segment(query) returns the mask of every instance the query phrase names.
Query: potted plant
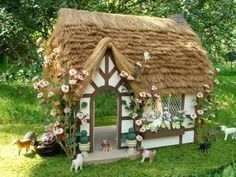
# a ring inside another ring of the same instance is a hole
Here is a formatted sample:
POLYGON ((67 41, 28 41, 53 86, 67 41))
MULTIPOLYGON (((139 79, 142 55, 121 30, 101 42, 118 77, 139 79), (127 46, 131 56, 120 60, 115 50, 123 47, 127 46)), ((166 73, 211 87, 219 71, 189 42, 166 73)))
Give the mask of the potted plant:
POLYGON ((87 135, 87 131, 86 130, 82 130, 80 134, 80 136, 79 149, 84 157, 88 157, 88 152, 90 148, 90 144, 89 139, 87 135))
POLYGON ((126 139, 126 143, 128 147, 128 153, 133 154, 135 152, 135 148, 137 144, 136 135, 134 128, 129 128, 128 133, 126 139))

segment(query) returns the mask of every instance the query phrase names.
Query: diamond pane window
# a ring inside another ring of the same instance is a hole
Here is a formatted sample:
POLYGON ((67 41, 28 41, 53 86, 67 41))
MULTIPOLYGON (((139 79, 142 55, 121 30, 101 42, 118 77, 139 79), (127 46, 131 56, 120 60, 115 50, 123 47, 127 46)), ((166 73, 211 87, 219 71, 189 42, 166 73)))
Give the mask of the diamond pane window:
POLYGON ((182 108, 182 95, 165 95, 167 96, 163 96, 162 98, 163 112, 165 108, 166 110, 167 111, 173 116, 176 116, 179 110, 180 111, 182 108))

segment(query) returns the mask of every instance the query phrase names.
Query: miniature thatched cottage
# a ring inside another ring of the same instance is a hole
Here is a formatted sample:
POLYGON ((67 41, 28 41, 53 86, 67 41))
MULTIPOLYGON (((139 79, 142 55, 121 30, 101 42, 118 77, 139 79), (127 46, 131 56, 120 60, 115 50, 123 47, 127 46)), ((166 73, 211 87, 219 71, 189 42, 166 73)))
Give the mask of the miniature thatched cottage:
MULTIPOLYGON (((189 115, 195 112, 193 102, 196 98, 196 93, 200 92, 204 92, 204 85, 212 86, 212 76, 207 73, 212 69, 209 61, 197 35, 194 33, 183 19, 175 19, 114 14, 68 9, 61 9, 58 14, 58 18, 52 34, 47 44, 51 48, 59 48, 60 50, 53 73, 67 71, 72 68, 78 69, 85 68, 89 73, 89 75, 78 88, 77 94, 75 96, 80 98, 81 103, 87 102, 88 106, 84 108, 80 107, 82 112, 88 114, 87 120, 87 124, 81 125, 81 130, 87 130, 89 135, 91 146, 91 152, 93 151, 94 135, 94 97, 100 91, 107 88, 111 88, 116 92, 118 101, 117 112, 117 139, 118 149, 126 146, 121 140, 122 134, 127 133, 129 128, 135 126, 133 119, 130 116, 130 111, 125 107, 131 102, 129 87, 134 91, 133 95, 137 95, 153 86, 156 86, 155 93, 161 96, 161 109, 167 108, 173 114, 180 110, 185 110, 187 115, 189 115), (130 74, 134 73, 137 63, 146 67, 138 77, 138 81, 124 79, 120 74, 123 70, 130 74), (126 105, 121 103, 125 101, 126 105)), ((195 142, 196 134, 194 124, 190 124, 184 128, 158 131, 156 133, 150 132, 145 133, 141 145, 145 148, 150 148, 195 142)))

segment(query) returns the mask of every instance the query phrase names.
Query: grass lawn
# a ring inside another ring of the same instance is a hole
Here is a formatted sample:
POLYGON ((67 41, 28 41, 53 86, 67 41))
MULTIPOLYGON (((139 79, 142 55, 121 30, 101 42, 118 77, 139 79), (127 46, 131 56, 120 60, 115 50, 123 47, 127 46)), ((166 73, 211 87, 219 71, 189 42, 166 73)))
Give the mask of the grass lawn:
MULTIPOLYGON (((215 174, 207 174, 207 171, 212 170, 236 160, 236 140, 232 140, 231 137, 226 141, 223 140, 223 132, 219 133, 216 141, 212 141, 212 146, 209 151, 209 154, 205 155, 198 151, 197 144, 188 144, 186 145, 157 148, 157 153, 155 161, 151 164, 149 162, 145 163, 140 162, 140 157, 134 160, 124 159, 113 163, 96 165, 85 165, 84 170, 76 174, 70 171, 71 160, 67 158, 62 154, 54 157, 41 157, 37 155, 32 151, 27 155, 25 155, 24 149, 21 156, 17 156, 16 147, 12 145, 12 139, 14 136, 23 137, 26 132, 31 130, 40 134, 43 129, 42 119, 40 121, 40 110, 38 102, 30 86, 17 84, 9 85, 0 84, 0 117, 1 123, 9 123, 0 125, 0 177, 13 177, 17 176, 28 177, 35 177, 56 176, 60 177, 69 176, 101 176, 105 177, 112 176, 130 176, 134 177, 157 176, 190 176, 190 174, 197 176, 215 176, 215 174), (8 109, 17 110, 18 113, 14 115, 10 114, 8 109)), ((230 126, 236 126, 236 68, 232 72, 228 67, 220 66, 222 71, 218 77, 221 83, 215 90, 215 97, 220 100, 222 109, 215 112, 216 118, 207 124, 204 129, 217 126, 219 124, 224 124, 230 126)))

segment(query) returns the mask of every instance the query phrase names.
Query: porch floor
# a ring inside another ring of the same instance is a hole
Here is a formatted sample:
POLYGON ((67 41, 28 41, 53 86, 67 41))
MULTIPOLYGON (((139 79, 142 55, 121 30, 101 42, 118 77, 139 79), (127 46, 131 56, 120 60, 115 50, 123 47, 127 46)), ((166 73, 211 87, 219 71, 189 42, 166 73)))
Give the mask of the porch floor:
POLYGON ((140 154, 137 152, 133 154, 129 154, 127 151, 127 148, 123 149, 118 149, 117 138, 116 133, 117 133, 116 129, 116 125, 112 125, 110 126, 94 127, 94 143, 95 141, 94 147, 94 151, 93 153, 89 153, 89 156, 84 158, 84 162, 87 164, 91 164, 104 163, 118 160, 124 158, 128 158, 133 159, 135 158, 140 154), (101 146, 101 142, 103 139, 107 139, 112 145, 112 151, 108 152, 102 152, 101 146))

